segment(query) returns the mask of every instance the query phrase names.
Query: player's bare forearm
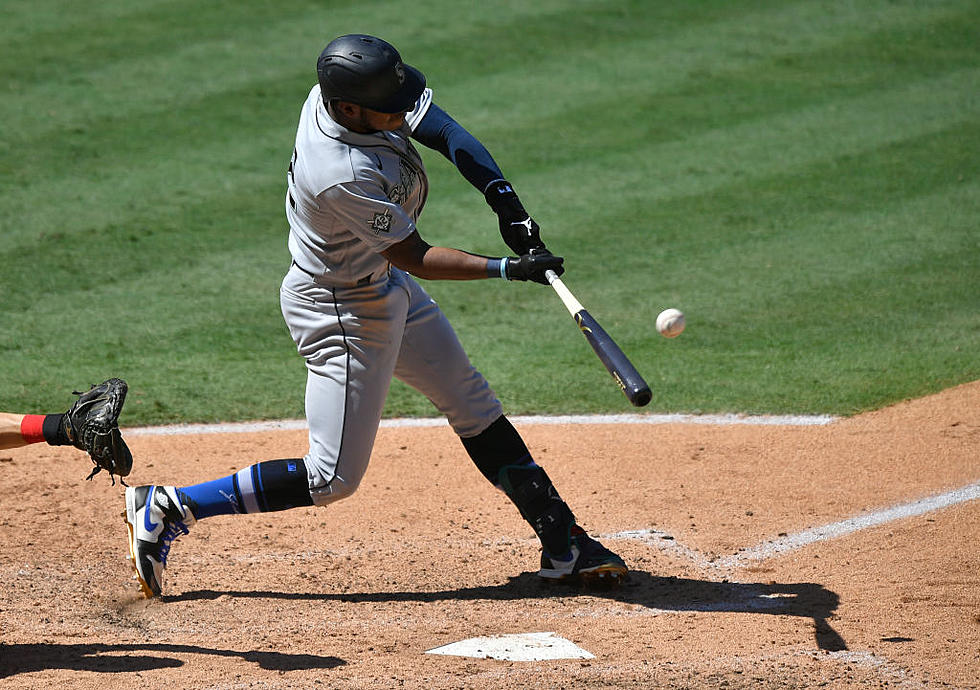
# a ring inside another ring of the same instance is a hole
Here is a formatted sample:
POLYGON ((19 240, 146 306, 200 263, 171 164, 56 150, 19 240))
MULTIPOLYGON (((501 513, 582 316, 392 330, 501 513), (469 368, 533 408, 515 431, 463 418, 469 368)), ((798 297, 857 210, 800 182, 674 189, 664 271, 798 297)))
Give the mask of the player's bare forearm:
POLYGON ((393 265, 419 278, 429 280, 475 280, 491 277, 488 271, 488 263, 497 260, 456 249, 429 245, 415 232, 403 241, 389 247, 383 254, 393 265))
POLYGON ((417 271, 409 271, 420 278, 434 280, 471 280, 482 279, 490 277, 488 270, 489 257, 481 256, 456 249, 444 247, 430 247, 425 253, 417 271))
POLYGON ((25 445, 21 431, 21 423, 24 416, 20 414, 4 413, 0 413, 0 450, 4 450, 18 447, 25 445))

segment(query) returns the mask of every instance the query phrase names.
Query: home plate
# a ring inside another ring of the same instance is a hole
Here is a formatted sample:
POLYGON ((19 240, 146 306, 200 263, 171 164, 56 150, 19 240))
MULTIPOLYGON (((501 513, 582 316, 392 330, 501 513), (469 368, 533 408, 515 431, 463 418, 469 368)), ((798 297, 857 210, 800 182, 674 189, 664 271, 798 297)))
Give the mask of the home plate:
POLYGON ((446 655, 514 661, 536 661, 562 659, 593 659, 594 655, 552 632, 511 634, 471 638, 428 650, 427 654, 446 655))

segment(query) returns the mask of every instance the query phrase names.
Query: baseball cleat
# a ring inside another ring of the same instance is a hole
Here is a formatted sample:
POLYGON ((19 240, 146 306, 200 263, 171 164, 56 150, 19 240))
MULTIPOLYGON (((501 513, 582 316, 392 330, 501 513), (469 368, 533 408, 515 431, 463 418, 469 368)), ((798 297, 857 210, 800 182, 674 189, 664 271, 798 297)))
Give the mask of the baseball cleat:
POLYGON ((573 525, 571 537, 570 557, 563 559, 553 558, 542 551, 541 566, 538 576, 550 582, 577 582, 588 585, 601 586, 616 586, 627 578, 628 568, 620 557, 592 538, 578 525, 573 525))
POLYGON ((126 518, 129 535, 130 556, 145 598, 161 595, 163 573, 172 542, 187 531, 196 521, 189 508, 181 503, 177 490, 172 486, 141 486, 126 488, 126 518))

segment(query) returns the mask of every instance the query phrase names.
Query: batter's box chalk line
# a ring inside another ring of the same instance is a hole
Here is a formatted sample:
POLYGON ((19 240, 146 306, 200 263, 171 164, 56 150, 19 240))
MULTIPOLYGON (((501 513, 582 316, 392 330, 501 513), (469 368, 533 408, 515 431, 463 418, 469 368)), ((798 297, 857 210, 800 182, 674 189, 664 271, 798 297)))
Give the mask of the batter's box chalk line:
POLYGON ((651 547, 686 559, 694 565, 704 569, 730 570, 760 562, 794 551, 809 545, 839 538, 858 531, 937 511, 959 504, 980 499, 980 482, 976 482, 954 490, 874 511, 833 523, 796 532, 743 549, 731 555, 720 557, 710 557, 702 552, 679 543, 668 533, 652 529, 622 531, 600 536, 607 539, 630 539, 639 541, 651 547))

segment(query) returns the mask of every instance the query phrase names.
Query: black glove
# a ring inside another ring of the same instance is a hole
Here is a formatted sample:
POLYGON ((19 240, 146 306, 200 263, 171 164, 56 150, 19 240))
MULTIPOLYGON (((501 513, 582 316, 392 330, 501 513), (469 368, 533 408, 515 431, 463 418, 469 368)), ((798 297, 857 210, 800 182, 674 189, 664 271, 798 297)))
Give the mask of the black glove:
POLYGON ((563 258, 553 255, 545 249, 537 249, 518 257, 512 257, 506 258, 506 275, 509 280, 531 281, 546 285, 550 284, 544 274, 548 270, 553 270, 558 277, 564 273, 563 258))
POLYGON ((87 480, 102 470, 124 478, 131 472, 133 457, 118 428, 118 418, 126 398, 128 387, 124 380, 112 378, 85 392, 74 392, 80 396, 63 417, 63 435, 73 445, 88 452, 95 466, 87 480))
POLYGON ((498 217, 499 228, 502 237, 507 246, 518 255, 528 254, 532 249, 545 250, 545 246, 539 235, 539 226, 529 215, 524 208, 512 186, 506 180, 499 180, 489 185, 485 193, 486 201, 498 217))

